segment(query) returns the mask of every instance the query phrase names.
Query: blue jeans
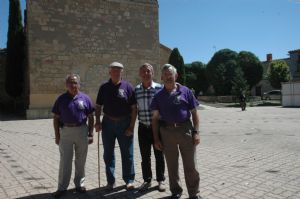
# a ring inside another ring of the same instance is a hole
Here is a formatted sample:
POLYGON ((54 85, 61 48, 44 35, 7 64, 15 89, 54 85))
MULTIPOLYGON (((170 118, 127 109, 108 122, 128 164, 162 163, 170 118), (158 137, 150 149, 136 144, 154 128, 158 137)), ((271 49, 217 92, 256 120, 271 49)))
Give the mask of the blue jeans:
POLYGON ((114 150, 115 146, 115 140, 117 139, 120 147, 122 162, 122 167, 123 179, 126 183, 130 183, 134 181, 135 175, 134 165, 133 146, 133 136, 126 136, 125 133, 126 129, 130 126, 130 117, 124 119, 119 121, 114 121, 104 115, 102 122, 102 138, 104 150, 104 155, 103 155, 106 167, 106 171, 107 183, 111 184, 115 183, 115 154, 114 150))

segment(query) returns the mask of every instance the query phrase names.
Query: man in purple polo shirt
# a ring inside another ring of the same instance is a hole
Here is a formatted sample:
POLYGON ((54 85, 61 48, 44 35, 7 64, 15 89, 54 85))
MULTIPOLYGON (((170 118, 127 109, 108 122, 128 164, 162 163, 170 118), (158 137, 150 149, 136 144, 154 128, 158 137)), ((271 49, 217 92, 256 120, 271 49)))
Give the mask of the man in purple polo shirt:
POLYGON ((124 66, 120 63, 114 62, 109 65, 109 71, 110 77, 109 81, 101 85, 97 96, 96 105, 96 119, 95 128, 96 132, 100 132, 102 129, 102 138, 104 150, 104 159, 106 167, 107 189, 111 190, 116 186, 115 181, 115 156, 114 152, 115 144, 115 140, 117 139, 120 147, 122 162, 122 167, 123 179, 126 184, 126 189, 130 190, 134 189, 134 180, 135 176, 133 150, 133 138, 135 122, 137 114, 136 101, 133 86, 122 79, 122 74, 124 66), (100 119, 102 106, 104 115, 101 123, 100 119))
POLYGON ((202 198, 198 195, 199 191, 199 184, 200 180, 199 173, 197 170, 196 155, 196 146, 200 143, 199 126, 199 117, 196 109, 198 105, 198 102, 195 98, 191 90, 184 86, 176 83, 177 75, 177 71, 175 67, 169 64, 164 64, 162 71, 162 79, 165 87, 155 95, 150 106, 152 111, 152 124, 154 140, 154 144, 157 149, 164 152, 167 164, 169 176, 170 190, 172 194, 171 198, 176 199, 181 197, 183 189, 182 189, 179 177, 178 164, 179 151, 180 151, 182 158, 187 189, 189 194, 189 197, 193 199, 202 198), (192 123, 190 118, 192 115, 192 123), (160 138, 159 135, 159 129, 160 131, 160 138))
POLYGON ((94 122, 93 113, 94 109, 93 104, 89 96, 79 91, 80 85, 80 77, 75 74, 67 75, 66 82, 67 92, 66 92, 58 97, 52 109, 54 115, 53 122, 55 134, 55 143, 59 145, 60 157, 58 184, 58 190, 54 193, 54 197, 59 197, 65 193, 68 187, 70 181, 72 169, 73 150, 75 150, 75 175, 74 182, 77 192, 83 193, 87 192, 84 186, 85 176, 85 165, 88 148, 88 144, 93 143, 93 126, 94 122), (88 120, 88 126, 86 123, 88 120))

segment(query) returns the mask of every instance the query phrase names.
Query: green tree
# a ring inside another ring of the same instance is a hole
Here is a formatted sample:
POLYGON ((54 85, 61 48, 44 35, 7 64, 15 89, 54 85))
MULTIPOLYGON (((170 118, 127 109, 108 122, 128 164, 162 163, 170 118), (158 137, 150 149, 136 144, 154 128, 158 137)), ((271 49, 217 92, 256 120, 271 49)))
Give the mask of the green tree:
POLYGON ((273 88, 280 89, 281 87, 281 82, 286 82, 290 80, 291 79, 291 75, 289 69, 289 67, 285 61, 281 60, 271 61, 270 68, 268 74, 268 79, 273 88))
POLYGON ((7 48, 7 60, 5 76, 5 87, 8 94, 14 98, 21 96, 24 88, 24 67, 23 63, 24 59, 24 35, 23 31, 22 18, 20 4, 20 0, 9 0, 9 18, 8 25, 7 48))
POLYGON ((254 86, 262 79, 263 73, 263 67, 259 59, 253 53, 245 51, 241 51, 238 55, 238 64, 241 68, 243 70, 244 76, 247 81, 248 85, 249 85, 250 89, 254 86))
POLYGON ((238 66, 235 70, 235 77, 233 78, 232 85, 232 89, 231 93, 236 96, 238 97, 243 92, 245 92, 249 90, 249 87, 247 82, 244 76, 243 70, 239 67, 238 66))
POLYGON ((229 49, 222 49, 214 54, 214 55, 207 65, 206 70, 206 74, 208 81, 213 87, 216 95, 230 95, 231 93, 232 85, 232 81, 235 76, 235 69, 237 68, 238 64, 238 55, 236 52, 229 49))
POLYGON ((187 64, 185 65, 186 77, 186 84, 189 88, 193 88, 194 89, 196 94, 198 94, 201 90, 204 94, 206 92, 209 85, 207 80, 205 72, 206 70, 206 66, 201 62, 195 61, 197 62, 192 62, 191 64, 187 64))
POLYGON ((177 69, 178 77, 177 81, 181 84, 185 85, 186 83, 185 70, 183 57, 181 55, 178 49, 179 48, 174 48, 171 53, 169 57, 169 64, 173 65, 173 66, 177 69))

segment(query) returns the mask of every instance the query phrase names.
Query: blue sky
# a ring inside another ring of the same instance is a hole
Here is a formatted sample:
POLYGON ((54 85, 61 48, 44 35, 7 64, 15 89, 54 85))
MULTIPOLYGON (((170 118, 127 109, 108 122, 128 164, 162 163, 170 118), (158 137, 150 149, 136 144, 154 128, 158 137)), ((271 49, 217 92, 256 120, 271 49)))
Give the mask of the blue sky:
MULTIPOLYGON (((165 45, 171 48, 177 47, 184 59, 185 63, 189 63, 193 61, 209 62, 215 52, 225 47, 238 52, 244 50, 253 52, 261 61, 265 61, 267 53, 273 53, 273 59, 286 58, 290 50, 300 49, 300 28, 299 24, 300 14, 300 0, 158 0, 159 4, 159 28, 160 42, 165 45)), ((7 30, 8 0, 1 0, 0 11, 1 15, 0 20, 0 48, 4 48, 6 44, 7 30)), ((21 7, 25 8, 25 0, 21 0, 21 7)))

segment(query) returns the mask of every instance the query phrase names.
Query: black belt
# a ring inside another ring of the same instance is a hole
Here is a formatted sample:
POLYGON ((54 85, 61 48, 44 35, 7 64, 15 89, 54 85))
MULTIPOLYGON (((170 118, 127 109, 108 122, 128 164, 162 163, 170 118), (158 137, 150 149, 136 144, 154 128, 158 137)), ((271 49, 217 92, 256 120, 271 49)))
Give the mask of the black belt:
POLYGON ((128 118, 129 116, 116 117, 110 116, 106 114, 104 114, 104 117, 106 117, 111 120, 116 122, 124 120, 128 118))
POLYGON ((68 127, 78 127, 84 125, 81 123, 64 123, 63 126, 68 127))
POLYGON ((171 128, 183 127, 184 126, 191 121, 189 120, 188 120, 184 122, 176 122, 172 123, 164 121, 161 121, 161 126, 171 128))
POLYGON ((139 125, 145 128, 149 128, 147 129, 152 128, 152 125, 147 125, 140 122, 139 121, 139 125))

